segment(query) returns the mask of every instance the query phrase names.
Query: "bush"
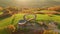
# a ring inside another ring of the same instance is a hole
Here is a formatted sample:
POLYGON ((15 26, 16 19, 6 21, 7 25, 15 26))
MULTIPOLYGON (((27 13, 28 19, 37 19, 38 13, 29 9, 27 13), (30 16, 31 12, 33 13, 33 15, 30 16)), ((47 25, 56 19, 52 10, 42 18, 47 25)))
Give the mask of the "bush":
POLYGON ((16 28, 15 27, 14 25, 8 25, 7 27, 8 31, 13 32, 14 32, 16 28))

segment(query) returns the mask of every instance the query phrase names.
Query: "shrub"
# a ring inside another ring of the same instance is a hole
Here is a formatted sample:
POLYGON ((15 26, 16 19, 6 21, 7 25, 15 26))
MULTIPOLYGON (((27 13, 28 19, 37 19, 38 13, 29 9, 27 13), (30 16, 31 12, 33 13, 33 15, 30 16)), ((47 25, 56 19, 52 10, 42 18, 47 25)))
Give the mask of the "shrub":
POLYGON ((15 27, 14 25, 8 25, 7 27, 8 31, 13 32, 14 32, 16 28, 15 27))

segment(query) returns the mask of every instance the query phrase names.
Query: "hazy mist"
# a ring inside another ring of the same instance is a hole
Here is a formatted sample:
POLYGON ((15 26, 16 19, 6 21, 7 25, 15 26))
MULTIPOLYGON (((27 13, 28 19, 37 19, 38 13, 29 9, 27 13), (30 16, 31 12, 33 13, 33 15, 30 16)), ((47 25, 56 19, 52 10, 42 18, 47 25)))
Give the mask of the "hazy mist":
POLYGON ((60 5, 60 0, 0 0, 0 6, 7 7, 5 6, 10 6, 23 7, 45 7, 56 6, 60 5))

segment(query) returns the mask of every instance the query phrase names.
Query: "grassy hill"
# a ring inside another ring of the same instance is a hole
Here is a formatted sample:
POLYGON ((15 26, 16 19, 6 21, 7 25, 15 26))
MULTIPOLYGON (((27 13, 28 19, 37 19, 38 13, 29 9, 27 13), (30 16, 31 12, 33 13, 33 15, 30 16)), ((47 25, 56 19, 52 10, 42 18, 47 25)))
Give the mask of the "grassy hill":
MULTIPOLYGON (((7 18, 1 19, 0 17, 0 34, 7 34, 9 33, 5 30, 8 30, 4 28, 9 25, 11 25, 9 24, 16 25, 17 24, 19 20, 23 19, 23 15, 25 14, 16 14, 12 16, 7 18)), ((38 21, 43 20, 47 21, 45 20, 53 20, 58 22, 59 24, 60 22, 60 16, 55 15, 51 15, 53 16, 51 17, 47 15, 37 14, 37 18, 35 19, 38 21)))

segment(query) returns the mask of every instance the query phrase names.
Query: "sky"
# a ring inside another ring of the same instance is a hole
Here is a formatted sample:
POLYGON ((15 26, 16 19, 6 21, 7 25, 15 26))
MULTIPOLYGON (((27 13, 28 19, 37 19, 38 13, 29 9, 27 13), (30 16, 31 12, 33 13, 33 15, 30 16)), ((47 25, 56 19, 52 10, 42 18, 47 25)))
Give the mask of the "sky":
POLYGON ((60 5, 60 0, 0 0, 0 6, 6 7, 7 6, 11 6, 24 7, 45 7, 56 6, 60 5))

